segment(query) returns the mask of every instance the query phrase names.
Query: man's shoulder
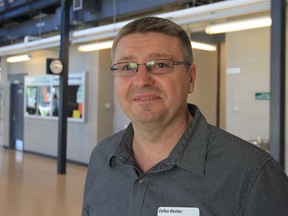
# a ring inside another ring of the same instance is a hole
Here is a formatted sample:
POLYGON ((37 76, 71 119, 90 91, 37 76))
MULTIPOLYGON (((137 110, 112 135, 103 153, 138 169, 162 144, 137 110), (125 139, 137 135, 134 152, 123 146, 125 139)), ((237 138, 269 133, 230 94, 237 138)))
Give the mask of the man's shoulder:
POLYGON ((232 134, 226 131, 216 127, 210 125, 210 129, 209 142, 207 152, 209 155, 209 152, 213 152, 213 154, 218 153, 222 155, 226 155, 227 159, 229 159, 235 163, 248 163, 253 166, 253 164, 257 166, 261 164, 263 165, 267 162, 274 159, 269 153, 255 145, 232 134))

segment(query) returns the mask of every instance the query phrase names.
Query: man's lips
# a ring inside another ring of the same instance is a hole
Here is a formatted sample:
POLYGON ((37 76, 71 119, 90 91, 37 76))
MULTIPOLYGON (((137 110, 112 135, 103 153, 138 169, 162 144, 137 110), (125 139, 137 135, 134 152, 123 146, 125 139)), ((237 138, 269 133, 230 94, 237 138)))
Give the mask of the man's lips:
POLYGON ((152 101, 152 102, 157 100, 162 99, 162 93, 160 89, 154 87, 148 86, 144 88, 136 88, 132 89, 128 96, 129 100, 136 102, 147 102, 152 101))
POLYGON ((148 101, 152 101, 161 99, 162 98, 157 95, 153 94, 146 94, 144 95, 135 95, 132 99, 134 100, 132 101, 137 101, 141 102, 144 101, 142 102, 148 101))

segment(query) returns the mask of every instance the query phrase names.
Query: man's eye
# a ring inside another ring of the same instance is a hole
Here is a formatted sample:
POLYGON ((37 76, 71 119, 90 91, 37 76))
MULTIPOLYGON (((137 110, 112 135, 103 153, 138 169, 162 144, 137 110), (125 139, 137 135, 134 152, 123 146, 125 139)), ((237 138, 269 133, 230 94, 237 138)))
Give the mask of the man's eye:
POLYGON ((163 62, 156 62, 155 65, 157 68, 169 68, 169 65, 167 63, 163 62))
POLYGON ((122 71, 132 70, 130 69, 132 68, 128 65, 122 67, 122 71))
POLYGON ((127 71, 136 69, 135 68, 135 64, 131 63, 127 64, 126 64, 121 67, 122 69, 122 71, 127 71))

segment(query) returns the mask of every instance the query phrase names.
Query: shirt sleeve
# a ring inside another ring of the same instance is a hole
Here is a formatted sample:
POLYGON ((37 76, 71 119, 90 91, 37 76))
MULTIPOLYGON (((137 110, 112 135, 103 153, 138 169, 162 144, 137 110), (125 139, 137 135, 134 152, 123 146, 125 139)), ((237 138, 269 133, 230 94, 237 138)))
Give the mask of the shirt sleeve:
POLYGON ((86 198, 87 200, 87 192, 88 194, 87 190, 88 184, 87 182, 88 176, 87 174, 86 181, 84 189, 83 197, 82 210, 82 214, 80 215, 85 216, 89 216, 88 205, 86 198))
POLYGON ((88 216, 90 215, 89 210, 88 198, 90 194, 91 184, 93 182, 94 174, 95 174, 94 167, 95 162, 94 158, 95 158, 94 156, 95 148, 91 155, 87 172, 84 188, 83 196, 82 211, 82 216, 88 216))
POLYGON ((82 211, 82 216, 88 216, 89 215, 87 209, 86 210, 85 206, 83 206, 82 211))
POLYGON ((263 167, 259 172, 247 193, 247 198, 244 209, 244 216, 270 216, 274 215, 281 216, 288 216, 288 180, 287 176, 278 163, 274 160, 270 160, 263 167))

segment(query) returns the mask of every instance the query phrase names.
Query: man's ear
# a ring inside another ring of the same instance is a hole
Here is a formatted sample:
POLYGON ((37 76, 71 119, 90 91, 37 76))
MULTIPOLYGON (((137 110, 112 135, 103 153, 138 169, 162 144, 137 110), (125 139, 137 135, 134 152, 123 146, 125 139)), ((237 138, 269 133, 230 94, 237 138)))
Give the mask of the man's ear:
POLYGON ((196 77, 196 66, 195 64, 191 64, 189 67, 188 71, 189 79, 190 79, 189 82, 189 87, 188 92, 189 94, 193 92, 194 92, 195 81, 196 77))

